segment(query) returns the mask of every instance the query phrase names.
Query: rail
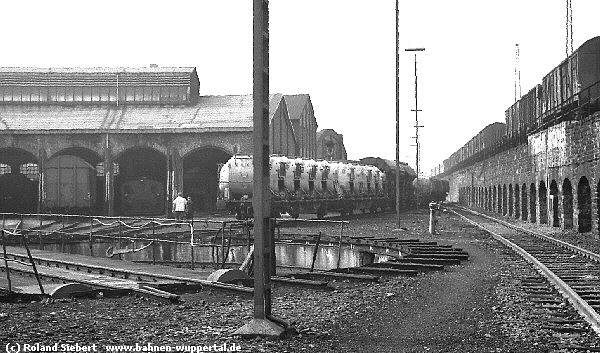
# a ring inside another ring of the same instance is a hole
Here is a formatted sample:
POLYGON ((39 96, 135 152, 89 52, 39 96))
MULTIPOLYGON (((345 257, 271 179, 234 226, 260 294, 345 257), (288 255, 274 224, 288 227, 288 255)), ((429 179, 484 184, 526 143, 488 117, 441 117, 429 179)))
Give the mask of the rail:
MULTIPOLYGON (((566 283, 547 267, 533 256, 522 248, 507 239, 475 222, 453 210, 448 210, 462 219, 490 234, 497 240, 506 246, 512 249, 541 272, 573 306, 585 319, 596 333, 600 335, 600 315, 566 283)), ((533 233, 522 228, 486 215, 462 207, 458 207, 473 214, 491 220, 509 228, 524 232, 528 234, 533 233)), ((545 236, 545 240, 550 237, 545 236)))

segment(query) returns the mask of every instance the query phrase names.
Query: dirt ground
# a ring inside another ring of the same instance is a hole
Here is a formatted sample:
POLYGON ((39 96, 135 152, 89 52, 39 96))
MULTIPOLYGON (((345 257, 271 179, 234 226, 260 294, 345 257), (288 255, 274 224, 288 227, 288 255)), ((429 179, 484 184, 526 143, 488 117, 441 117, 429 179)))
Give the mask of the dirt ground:
POLYGON ((225 347, 244 352, 539 352, 558 351, 556 344, 560 337, 541 328, 533 307, 519 291, 518 277, 523 273, 522 265, 510 259, 506 251, 488 236, 449 215, 441 216, 439 236, 427 235, 428 213, 412 211, 401 215, 402 231, 394 232, 396 218, 394 214, 367 215, 354 218, 345 231, 352 235, 373 235, 380 237, 418 238, 456 246, 470 253, 470 260, 447 268, 443 271, 424 273, 414 277, 386 277, 376 283, 337 281, 332 283, 334 290, 318 290, 300 287, 275 285, 273 289, 273 311, 275 315, 293 324, 299 334, 280 340, 257 339, 247 340, 231 335, 235 330, 251 320, 253 305, 252 298, 208 290, 182 295, 184 302, 180 304, 168 304, 141 297, 53 300, 42 303, 0 303, 0 350, 26 344, 55 345, 69 349, 84 346, 102 353, 113 345, 123 345, 120 350, 139 351, 163 350, 200 351, 205 346, 213 351, 225 347))

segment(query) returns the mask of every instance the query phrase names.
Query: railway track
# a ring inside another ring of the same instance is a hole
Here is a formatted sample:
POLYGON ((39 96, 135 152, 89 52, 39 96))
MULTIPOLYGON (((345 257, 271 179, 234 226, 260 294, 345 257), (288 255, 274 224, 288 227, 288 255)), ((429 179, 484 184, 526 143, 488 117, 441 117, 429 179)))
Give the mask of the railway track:
MULTIPOLYGON (((540 233, 527 230, 507 222, 461 207, 449 210, 469 223, 489 233, 496 239, 511 249, 533 266, 537 273, 520 278, 521 286, 528 295, 529 299, 539 306, 540 313, 546 320, 544 327, 568 336, 564 341, 571 342, 585 332, 593 330, 596 341, 600 334, 600 265, 600 255, 591 252, 540 233)), ((600 351, 600 346, 593 347, 586 343, 586 346, 571 345, 564 348, 577 350, 600 351)))

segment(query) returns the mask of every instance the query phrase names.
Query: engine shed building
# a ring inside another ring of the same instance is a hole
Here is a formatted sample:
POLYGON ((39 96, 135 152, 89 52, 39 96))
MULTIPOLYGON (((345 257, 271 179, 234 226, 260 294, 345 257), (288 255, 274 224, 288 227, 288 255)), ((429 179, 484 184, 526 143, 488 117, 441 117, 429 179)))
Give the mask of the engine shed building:
MULTIPOLYGON (((252 95, 218 96, 199 96, 200 82, 195 68, 146 67, 142 68, 78 68, 56 69, 24 68, 0 68, 0 205, 0 212, 59 212, 116 215, 162 215, 170 212, 172 198, 180 191, 194 199, 197 210, 213 210, 216 202, 218 164, 226 162, 233 154, 252 154, 252 95)), ((284 95, 271 95, 271 152, 276 153, 309 157, 311 134, 303 133, 299 144, 296 133, 307 126, 316 126, 309 96, 299 105, 294 95, 294 116, 300 117, 296 129, 289 117, 290 111, 284 95)))
POLYGON ((347 160, 347 153, 344 145, 343 138, 343 134, 338 134, 335 130, 331 129, 325 129, 317 132, 317 158, 326 160, 345 161, 347 160))

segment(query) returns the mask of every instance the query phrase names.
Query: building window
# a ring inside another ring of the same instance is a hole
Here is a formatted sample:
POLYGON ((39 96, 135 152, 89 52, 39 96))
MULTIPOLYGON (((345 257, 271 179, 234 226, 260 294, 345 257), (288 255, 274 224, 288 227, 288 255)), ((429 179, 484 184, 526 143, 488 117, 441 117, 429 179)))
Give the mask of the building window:
POLYGON ((20 173, 25 175, 28 179, 34 181, 39 179, 39 169, 38 164, 34 163, 25 163, 27 164, 22 164, 20 167, 20 173))
POLYGON ((0 163, 0 175, 9 174, 11 173, 11 167, 9 165, 0 163))
MULTIPOLYGON (((100 177, 104 177, 105 175, 104 164, 105 163, 101 162, 96 165, 97 176, 100 177)), ((119 175, 119 163, 113 162, 113 174, 114 176, 119 175)))

